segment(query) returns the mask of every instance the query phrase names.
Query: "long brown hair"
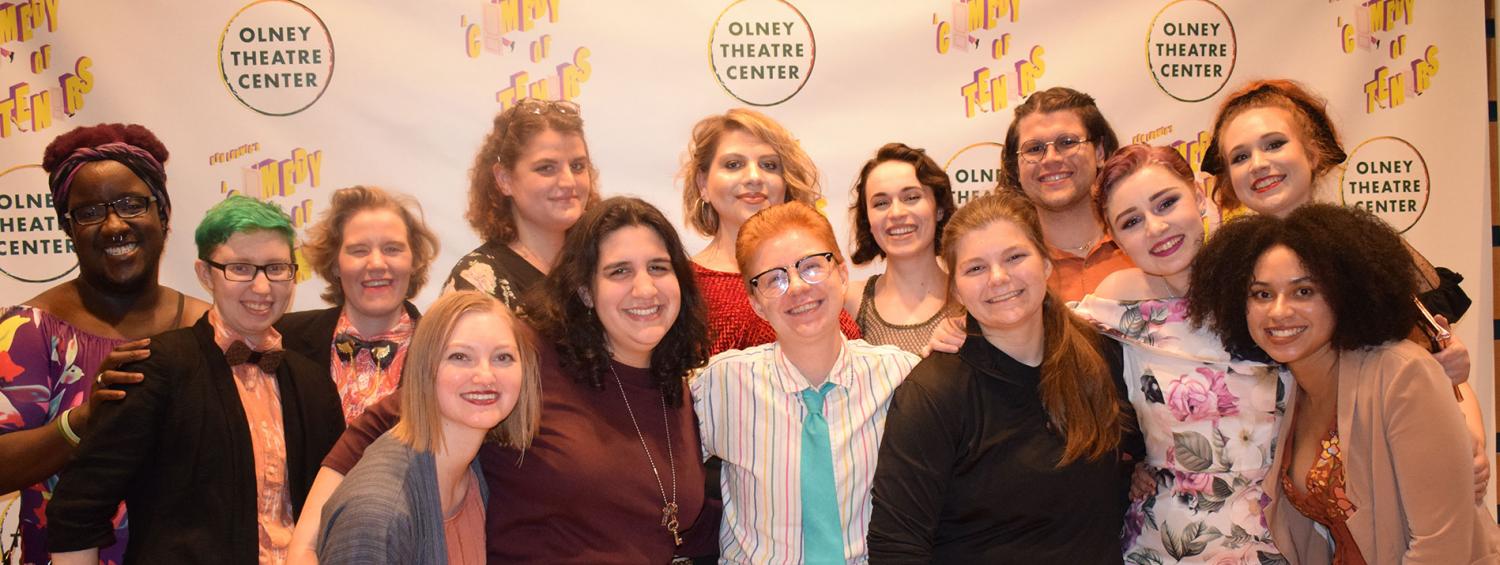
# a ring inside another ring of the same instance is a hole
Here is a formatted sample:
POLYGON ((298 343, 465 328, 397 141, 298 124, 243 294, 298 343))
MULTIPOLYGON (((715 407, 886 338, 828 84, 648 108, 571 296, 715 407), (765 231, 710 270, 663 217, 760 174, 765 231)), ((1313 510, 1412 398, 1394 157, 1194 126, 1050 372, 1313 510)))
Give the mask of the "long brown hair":
MULTIPOLYGON (((1051 425, 1065 436, 1065 448, 1057 466, 1065 466, 1080 458, 1096 460, 1114 452, 1120 442, 1126 418, 1110 367, 1099 350, 1101 337, 1048 289, 1043 301, 1044 357, 1040 370, 1039 393, 1051 425)), ((1027 235, 1036 253, 1045 258, 1042 232, 1036 210, 1024 196, 1010 191, 996 191, 967 204, 956 212, 944 230, 942 240, 942 256, 950 274, 950 300, 956 300, 957 293, 952 289, 958 261, 957 245, 963 238, 996 222, 1008 221, 1021 228, 1027 235)))
MULTIPOLYGON (((496 182, 492 167, 497 163, 506 170, 513 170, 527 146, 537 134, 550 130, 565 135, 576 135, 586 143, 579 108, 570 102, 558 101, 544 101, 527 98, 496 115, 492 123, 492 128, 475 157, 469 172, 469 204, 465 218, 483 240, 507 244, 515 240, 517 235, 512 198, 502 193, 496 182)), ((590 191, 585 204, 586 209, 599 201, 598 172, 590 161, 588 174, 590 181, 590 191)))

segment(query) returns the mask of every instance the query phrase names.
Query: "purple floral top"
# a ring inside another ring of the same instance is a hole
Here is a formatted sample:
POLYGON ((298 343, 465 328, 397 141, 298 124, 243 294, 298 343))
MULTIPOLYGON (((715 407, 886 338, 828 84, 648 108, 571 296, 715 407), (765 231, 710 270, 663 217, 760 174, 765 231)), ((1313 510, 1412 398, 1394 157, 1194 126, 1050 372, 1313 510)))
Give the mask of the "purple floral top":
MULTIPOLYGON (((38 308, 16 305, 0 313, 0 435, 50 425, 62 411, 81 404, 87 400, 94 374, 100 363, 113 348, 125 340, 102 337, 85 332, 38 308)), ((27 487, 20 494, 21 564, 49 564, 50 556, 46 551, 46 507, 58 478, 54 475, 41 482, 27 487)), ((100 550, 100 562, 111 565, 121 563, 126 544, 127 524, 123 504, 114 518, 117 544, 100 550)))

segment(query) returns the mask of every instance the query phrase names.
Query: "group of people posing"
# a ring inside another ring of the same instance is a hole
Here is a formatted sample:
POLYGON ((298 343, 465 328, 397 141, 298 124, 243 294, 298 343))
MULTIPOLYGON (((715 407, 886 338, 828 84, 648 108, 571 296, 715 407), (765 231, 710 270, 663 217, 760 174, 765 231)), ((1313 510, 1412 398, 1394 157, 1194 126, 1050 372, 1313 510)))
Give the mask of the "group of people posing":
POLYGON ((578 105, 527 99, 498 114, 471 168, 467 219, 485 242, 451 268, 440 297, 423 312, 409 301, 425 286, 439 243, 411 198, 368 185, 339 189, 300 248, 332 307, 287 314, 299 266, 291 220, 278 206, 235 195, 210 208, 195 229, 195 274, 210 303, 159 284, 160 261, 172 217, 163 144, 143 126, 108 124, 76 129, 53 140, 43 157, 57 214, 77 253, 80 275, 0 314, 0 491, 21 490, 22 563, 632 563, 1127 563, 1500 563, 1500 531, 1481 504, 1491 474, 1465 347, 1447 329, 1470 306, 1457 274, 1429 263, 1378 217, 1315 201, 1316 186, 1346 158, 1323 101, 1293 81, 1247 83, 1222 103, 1201 171, 1214 176, 1208 192, 1175 149, 1120 143, 1090 96, 1062 86, 1038 92, 1014 109, 998 189, 958 208, 946 173, 924 150, 890 142, 863 166, 851 193, 852 249, 847 258, 817 202, 822 192, 818 168, 782 124, 746 108, 704 118, 693 129, 681 172, 684 224, 711 241, 691 255, 662 211, 637 197, 601 197, 578 105), (885 271, 858 282, 848 268, 880 259, 885 271))

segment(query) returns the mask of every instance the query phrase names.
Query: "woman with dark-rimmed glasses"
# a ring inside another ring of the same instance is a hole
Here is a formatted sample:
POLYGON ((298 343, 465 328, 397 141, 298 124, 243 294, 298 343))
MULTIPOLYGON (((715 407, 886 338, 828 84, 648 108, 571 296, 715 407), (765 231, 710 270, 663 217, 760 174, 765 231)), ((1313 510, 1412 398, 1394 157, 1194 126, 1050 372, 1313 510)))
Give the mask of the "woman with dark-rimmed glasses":
MULTIPOLYGON (((122 362, 145 358, 146 337, 191 324, 207 310, 208 304, 159 283, 159 266, 171 218, 171 200, 166 188, 167 149, 151 131, 140 125, 103 124, 73 129, 48 144, 43 161, 59 223, 71 241, 78 260, 79 275, 0 313, 0 462, 0 493, 21 490, 20 525, 22 563, 47 562, 46 540, 47 524, 42 508, 51 497, 58 473, 75 451, 80 436, 91 428, 92 415, 100 405, 124 396, 107 385, 139 381, 141 375, 111 370, 122 362)), ((115 516, 117 544, 100 549, 101 563, 120 563, 125 547, 124 511, 115 516)))

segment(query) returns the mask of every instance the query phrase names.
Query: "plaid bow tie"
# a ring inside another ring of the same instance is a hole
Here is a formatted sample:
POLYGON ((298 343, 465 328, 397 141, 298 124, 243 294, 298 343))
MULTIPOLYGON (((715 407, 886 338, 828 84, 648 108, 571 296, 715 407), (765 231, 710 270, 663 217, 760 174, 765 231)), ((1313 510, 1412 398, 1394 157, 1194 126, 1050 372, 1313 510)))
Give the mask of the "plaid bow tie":
POLYGON ((389 340, 378 340, 366 341, 347 333, 343 333, 336 337, 334 344, 334 348, 340 361, 350 365, 361 350, 368 351, 373 359, 381 370, 387 370, 393 361, 397 350, 397 344, 389 340))
POLYGON ((274 374, 284 355, 284 351, 279 349, 262 352, 253 350, 242 341, 234 341, 225 352, 225 358, 228 364, 233 367, 243 364, 252 364, 258 366, 263 373, 274 374))

